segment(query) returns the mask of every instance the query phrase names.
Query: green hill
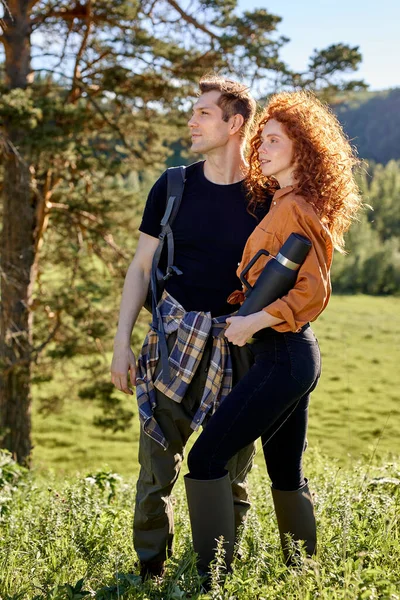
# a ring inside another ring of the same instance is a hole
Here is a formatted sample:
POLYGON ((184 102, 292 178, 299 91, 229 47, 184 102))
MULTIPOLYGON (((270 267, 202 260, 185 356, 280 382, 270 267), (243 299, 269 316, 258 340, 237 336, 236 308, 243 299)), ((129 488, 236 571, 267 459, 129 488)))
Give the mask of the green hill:
POLYGON ((347 99, 334 105, 333 108, 348 135, 357 149, 361 158, 385 164, 391 159, 400 160, 400 87, 390 90, 375 92, 364 91, 356 93, 347 99))

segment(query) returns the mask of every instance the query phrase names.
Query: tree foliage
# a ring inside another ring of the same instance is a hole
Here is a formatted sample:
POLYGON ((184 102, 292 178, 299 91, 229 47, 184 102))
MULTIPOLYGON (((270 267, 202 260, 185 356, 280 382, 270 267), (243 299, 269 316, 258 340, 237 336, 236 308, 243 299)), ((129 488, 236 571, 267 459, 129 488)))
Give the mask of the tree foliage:
POLYGON ((315 50, 310 58, 307 72, 296 74, 293 78, 293 82, 299 87, 310 89, 319 94, 322 99, 328 101, 333 101, 338 93, 363 90, 367 88, 366 83, 362 80, 348 79, 342 75, 356 71, 361 61, 362 57, 358 46, 352 47, 346 44, 340 43, 330 45, 328 48, 319 51, 315 50))
POLYGON ((348 233, 346 240, 347 256, 335 256, 332 272, 333 287, 334 291, 350 293, 362 292, 368 294, 400 294, 400 162, 391 161, 385 166, 371 164, 358 178, 365 202, 368 203, 359 221, 353 224, 348 233))

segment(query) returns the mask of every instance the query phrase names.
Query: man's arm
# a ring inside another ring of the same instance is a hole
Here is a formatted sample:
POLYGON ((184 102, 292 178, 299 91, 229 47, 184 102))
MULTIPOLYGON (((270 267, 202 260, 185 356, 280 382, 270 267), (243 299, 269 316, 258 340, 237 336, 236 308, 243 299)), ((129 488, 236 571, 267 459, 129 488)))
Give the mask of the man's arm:
POLYGON ((111 382, 120 390, 127 394, 133 394, 132 390, 128 387, 127 378, 129 373, 131 386, 136 386, 136 361, 135 356, 130 347, 131 334, 140 311, 146 299, 150 279, 152 259, 160 241, 156 238, 141 232, 135 255, 129 267, 126 275, 122 294, 117 332, 114 341, 114 351, 111 366, 111 382))

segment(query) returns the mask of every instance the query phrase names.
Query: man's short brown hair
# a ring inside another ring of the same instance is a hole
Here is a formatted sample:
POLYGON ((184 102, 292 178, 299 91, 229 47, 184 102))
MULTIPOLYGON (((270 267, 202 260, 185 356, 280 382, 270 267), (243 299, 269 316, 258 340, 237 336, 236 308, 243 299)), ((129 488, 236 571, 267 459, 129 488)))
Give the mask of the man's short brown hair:
POLYGON ((256 110, 256 103, 251 95, 248 87, 233 80, 227 79, 213 73, 204 75, 199 82, 200 95, 212 91, 217 91, 221 94, 217 104, 222 110, 222 117, 224 121, 227 121, 233 116, 237 114, 243 115, 244 123, 241 130, 241 136, 246 139, 252 124, 256 110))

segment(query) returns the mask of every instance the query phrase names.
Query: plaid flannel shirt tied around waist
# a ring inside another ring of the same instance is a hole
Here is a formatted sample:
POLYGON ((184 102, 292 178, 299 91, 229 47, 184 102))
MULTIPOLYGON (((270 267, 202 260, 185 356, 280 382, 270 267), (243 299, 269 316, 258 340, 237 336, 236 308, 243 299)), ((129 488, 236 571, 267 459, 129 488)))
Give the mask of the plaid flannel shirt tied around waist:
POLYGON ((153 414, 156 404, 155 388, 176 402, 181 402, 200 362, 208 337, 212 335, 212 345, 210 362, 205 385, 199 408, 194 416, 191 426, 195 431, 199 428, 210 409, 214 412, 219 404, 225 399, 232 389, 232 362, 228 342, 224 335, 226 316, 213 318, 209 312, 187 312, 174 298, 164 291, 159 305, 164 331, 167 338, 172 332, 177 332, 176 341, 169 355, 170 380, 168 384, 163 383, 161 372, 154 382, 154 376, 159 357, 159 343, 157 331, 151 329, 146 336, 138 361, 136 392, 140 419, 144 432, 166 449, 169 445, 153 414))

